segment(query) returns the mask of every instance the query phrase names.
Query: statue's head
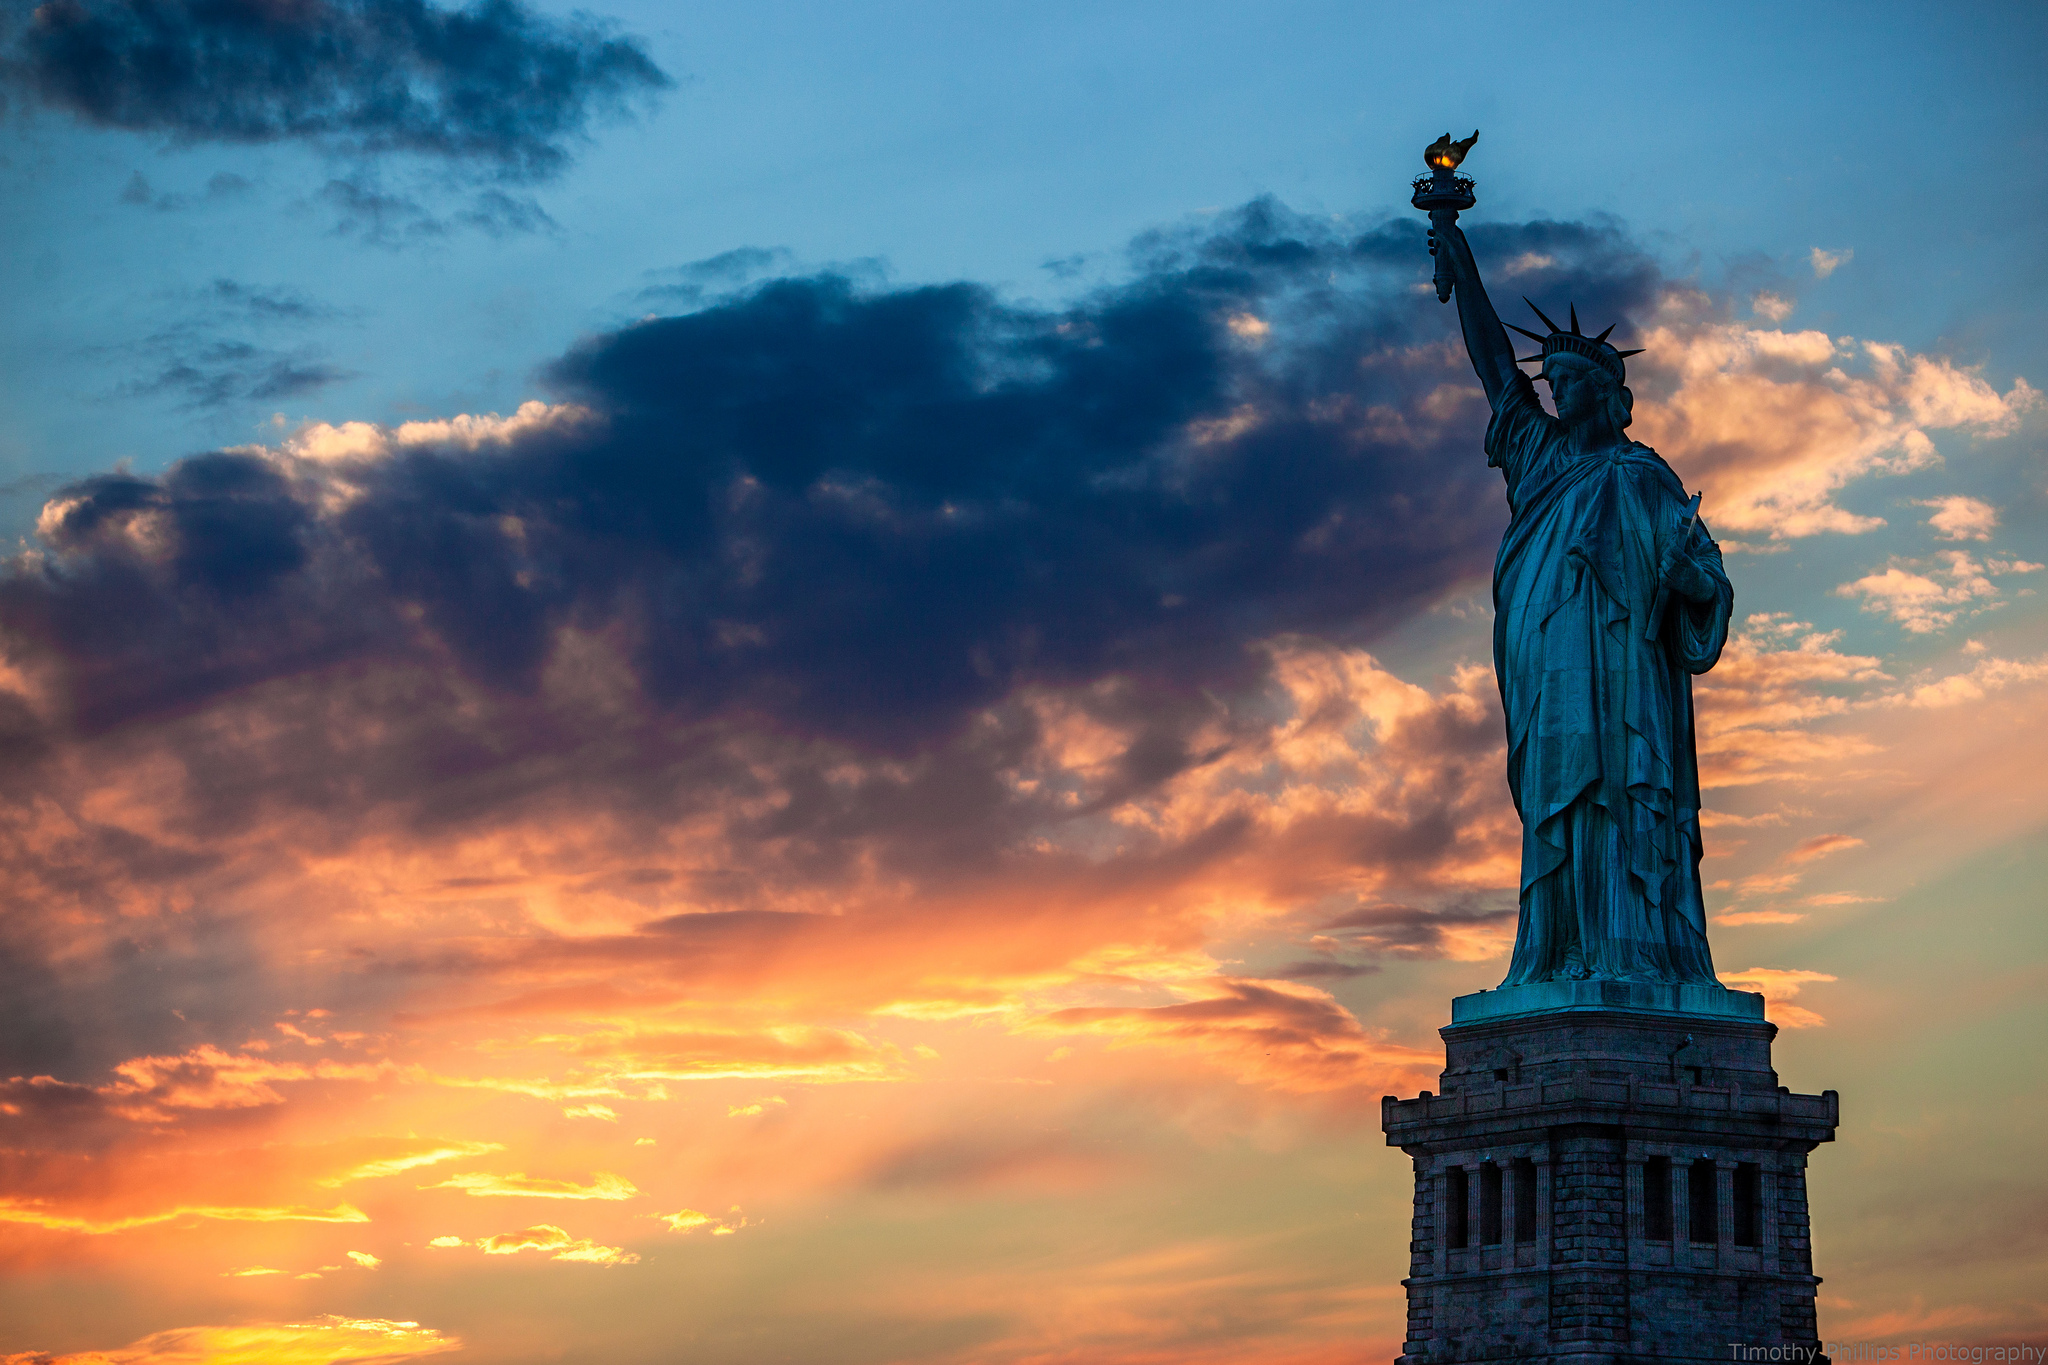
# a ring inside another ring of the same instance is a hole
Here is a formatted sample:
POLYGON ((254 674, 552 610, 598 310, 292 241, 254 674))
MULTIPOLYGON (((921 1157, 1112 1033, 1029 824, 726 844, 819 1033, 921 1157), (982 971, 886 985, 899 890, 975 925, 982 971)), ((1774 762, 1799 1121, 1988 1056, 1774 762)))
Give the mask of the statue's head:
POLYGON ((1541 362, 1543 378, 1550 383, 1558 417, 1567 427, 1580 425, 1602 412, 1617 434, 1632 421, 1633 396, 1625 384, 1625 359, 1641 350, 1619 351, 1606 341, 1614 326, 1591 338, 1580 332, 1575 306, 1571 307, 1569 330, 1560 329, 1530 301, 1525 301, 1550 330, 1548 336, 1508 324, 1514 330, 1542 344, 1537 356, 1521 358, 1519 363, 1541 362))
POLYGON ((1632 393, 1612 372, 1590 360, 1569 352, 1560 352, 1544 359, 1541 377, 1549 383, 1558 418, 1567 428, 1581 425, 1603 412, 1609 424, 1618 434, 1632 422, 1632 393))

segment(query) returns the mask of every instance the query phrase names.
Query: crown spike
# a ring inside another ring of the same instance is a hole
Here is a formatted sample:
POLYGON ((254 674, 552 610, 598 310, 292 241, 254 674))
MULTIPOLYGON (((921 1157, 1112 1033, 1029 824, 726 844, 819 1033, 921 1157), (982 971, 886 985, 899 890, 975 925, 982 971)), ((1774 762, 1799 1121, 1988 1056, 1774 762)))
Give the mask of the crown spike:
POLYGON ((1571 334, 1582 335, 1576 314, 1575 303, 1569 305, 1569 322, 1571 334))
POLYGON ((1518 326, 1514 324, 1503 324, 1508 328, 1541 344, 1545 341, 1544 335, 1518 326))
POLYGON ((1560 332, 1562 330, 1530 300, 1525 295, 1525 302, 1545 325, 1554 333, 1560 332))
POLYGON ((1596 343, 1605 342, 1607 338, 1617 324, 1610 324, 1603 332, 1593 339, 1596 343))
POLYGON ((1541 354, 1534 356, 1521 358, 1517 358, 1515 363, 1519 364, 1528 363, 1541 363, 1544 358, 1541 354))
POLYGON ((1618 357, 1623 358, 1643 353, 1643 348, 1617 352, 1618 357))

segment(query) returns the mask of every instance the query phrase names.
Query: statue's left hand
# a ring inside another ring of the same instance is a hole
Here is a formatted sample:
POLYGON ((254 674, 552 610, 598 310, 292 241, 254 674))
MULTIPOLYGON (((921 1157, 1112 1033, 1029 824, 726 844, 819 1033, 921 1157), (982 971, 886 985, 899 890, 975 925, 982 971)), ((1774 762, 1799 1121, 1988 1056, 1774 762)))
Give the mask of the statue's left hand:
POLYGON ((1712 576, 1703 569, 1688 555, 1675 546, 1666 554, 1659 581, 1674 592, 1690 601, 1703 604, 1713 600, 1717 594, 1717 586, 1712 576))

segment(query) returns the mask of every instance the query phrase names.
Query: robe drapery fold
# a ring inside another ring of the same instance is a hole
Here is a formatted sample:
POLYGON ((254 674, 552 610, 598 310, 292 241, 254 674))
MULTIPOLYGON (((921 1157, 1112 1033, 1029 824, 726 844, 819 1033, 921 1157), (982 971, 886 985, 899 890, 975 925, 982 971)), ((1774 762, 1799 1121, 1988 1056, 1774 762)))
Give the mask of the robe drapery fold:
POLYGON ((1494 583, 1496 671, 1507 719, 1509 785, 1524 826, 1518 933, 1505 986, 1566 977, 1718 984, 1708 952, 1700 878, 1699 788, 1690 677, 1714 666, 1726 639, 1733 598, 1717 547, 1700 521, 1686 525, 1688 499, 1678 477, 1651 448, 1627 441, 1607 451, 1573 454, 1560 424, 1542 409, 1528 377, 1517 373, 1497 407, 1485 439, 1488 461, 1503 470, 1513 517, 1499 552, 1494 583), (1682 535, 1682 552, 1715 583, 1715 597, 1704 604, 1670 592, 1654 639, 1648 636, 1663 556, 1682 535))

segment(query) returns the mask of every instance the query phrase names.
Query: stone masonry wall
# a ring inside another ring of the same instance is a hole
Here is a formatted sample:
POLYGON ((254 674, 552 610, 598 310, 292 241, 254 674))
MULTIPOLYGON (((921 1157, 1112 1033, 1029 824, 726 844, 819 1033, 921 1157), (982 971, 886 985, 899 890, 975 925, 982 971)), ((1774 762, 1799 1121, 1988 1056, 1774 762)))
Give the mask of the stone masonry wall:
POLYGON ((1620 1130, 1586 1127, 1553 1135, 1550 1331, 1554 1344, 1625 1343, 1628 1338, 1627 1213, 1625 1148, 1620 1130))
MULTIPOLYGON (((1777 1216, 1780 1270, 1787 1275, 1810 1276, 1812 1272, 1810 1229, 1805 1182, 1805 1154, 1789 1153, 1783 1157, 1777 1177, 1777 1216)), ((1781 1300, 1779 1326, 1784 1340, 1808 1340, 1817 1337, 1817 1314, 1812 1294, 1784 1295, 1781 1300)))
MULTIPOLYGON (((1416 1160, 1414 1206, 1410 1248, 1410 1277, 1419 1279, 1430 1276, 1434 1268, 1438 1232, 1434 1197, 1435 1181, 1428 1173, 1426 1162, 1416 1160)), ((1427 1294, 1408 1295, 1406 1349, 1413 1350, 1430 1339, 1433 1329, 1432 1300, 1427 1294)))

